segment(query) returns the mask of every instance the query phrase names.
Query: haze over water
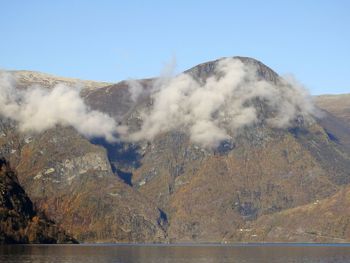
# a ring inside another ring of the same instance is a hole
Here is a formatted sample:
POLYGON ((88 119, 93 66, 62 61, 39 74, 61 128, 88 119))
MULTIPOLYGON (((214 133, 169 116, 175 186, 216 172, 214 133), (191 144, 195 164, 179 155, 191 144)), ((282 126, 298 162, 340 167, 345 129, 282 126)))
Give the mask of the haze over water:
POLYGON ((108 262, 123 263, 221 263, 236 262, 243 263, 258 262, 275 263, 279 262, 288 263, 294 262, 323 263, 346 262, 350 262, 350 244, 344 244, 328 245, 314 244, 251 244, 247 245, 235 245, 231 246, 211 245, 150 245, 146 246, 142 245, 24 245, 4 246, 0 247, 0 262, 24 262, 29 263, 33 262, 72 263, 108 262))

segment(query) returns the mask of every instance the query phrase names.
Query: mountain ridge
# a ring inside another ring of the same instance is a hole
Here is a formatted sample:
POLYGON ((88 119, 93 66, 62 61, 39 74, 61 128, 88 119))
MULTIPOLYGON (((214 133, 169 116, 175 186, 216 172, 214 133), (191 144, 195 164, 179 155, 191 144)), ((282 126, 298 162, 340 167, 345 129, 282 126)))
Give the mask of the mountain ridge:
POLYGON ((89 80, 85 80, 76 78, 63 77, 37 71, 23 70, 11 70, 6 72, 13 74, 19 85, 24 84, 31 83, 31 85, 39 85, 45 87, 52 87, 60 83, 61 84, 76 86, 83 86, 84 88, 91 89, 97 88, 109 85, 112 83, 106 82, 89 80))

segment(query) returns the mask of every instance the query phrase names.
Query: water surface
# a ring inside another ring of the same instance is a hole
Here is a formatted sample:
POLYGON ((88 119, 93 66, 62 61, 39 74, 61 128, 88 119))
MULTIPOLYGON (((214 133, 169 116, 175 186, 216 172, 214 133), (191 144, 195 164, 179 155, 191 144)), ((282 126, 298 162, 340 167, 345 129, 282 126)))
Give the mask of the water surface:
POLYGON ((279 262, 287 263, 294 262, 305 262, 309 263, 320 262, 330 263, 337 262, 350 262, 350 244, 341 244, 337 245, 331 244, 256 244, 222 245, 125 245, 106 244, 102 245, 18 245, 0 246, 0 262, 8 262, 39 263, 44 262, 63 263, 101 263, 107 262, 124 263, 219 263, 237 262, 241 263, 260 262, 272 263, 279 262))

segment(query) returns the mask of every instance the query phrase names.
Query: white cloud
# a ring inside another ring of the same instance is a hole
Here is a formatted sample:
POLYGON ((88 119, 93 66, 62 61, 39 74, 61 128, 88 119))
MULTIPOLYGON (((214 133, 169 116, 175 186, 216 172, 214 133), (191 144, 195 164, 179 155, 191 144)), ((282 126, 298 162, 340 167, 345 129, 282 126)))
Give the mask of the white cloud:
MULTIPOLYGON (((46 89, 39 87, 31 87, 24 90, 15 89, 15 82, 10 74, 0 71, 0 115, 18 122, 19 129, 23 132, 40 132, 58 125, 71 126, 86 137, 103 137, 109 141, 116 141, 116 135, 121 139, 127 141, 152 140, 159 134, 175 130, 180 130, 188 134, 192 142, 209 148, 217 146, 223 140, 233 138, 238 135, 243 128, 259 122, 264 122, 272 128, 288 128, 298 116, 308 117, 317 114, 310 96, 303 86, 290 77, 280 80, 277 85, 257 77, 256 68, 250 64, 244 63, 239 59, 230 58, 220 60, 216 65, 214 74, 206 79, 204 83, 196 80, 189 74, 185 73, 172 77, 174 62, 170 64, 158 79, 153 82, 153 88, 146 90, 153 101, 152 107, 141 112, 142 124, 140 130, 131 133, 126 126, 118 126, 113 118, 104 113, 90 109, 79 95, 79 89, 60 84, 51 89, 46 89)), ((139 81, 128 80, 131 99, 136 102, 139 97, 144 91, 139 81)))
POLYGON ((80 133, 87 137, 103 137, 109 141, 116 141, 115 134, 123 128, 117 126, 115 120, 106 114, 98 111, 91 110, 84 102, 79 93, 79 89, 72 87, 68 87, 62 84, 57 85, 51 89, 46 89, 38 86, 28 88, 24 90, 19 90, 15 88, 15 81, 10 73, 0 72, 0 115, 18 122, 18 125, 21 132, 41 132, 59 125, 66 126, 72 126, 80 133))
POLYGON ((216 74, 206 79, 205 84, 201 84, 188 74, 184 73, 163 82, 154 89, 151 95, 154 102, 150 111, 142 113, 143 123, 141 129, 129 135, 128 139, 136 141, 141 139, 152 140, 156 135, 173 130, 182 130, 188 133, 192 141, 205 147, 215 147, 223 140, 236 136, 242 128, 253 124, 259 121, 258 113, 262 110, 254 101, 258 100, 266 104, 270 112, 264 121, 273 128, 287 128, 298 115, 306 117, 315 114, 315 109, 307 92, 300 84, 293 80, 282 79, 278 85, 268 82, 257 77, 256 68, 245 64, 238 59, 229 58, 220 60, 216 68, 216 74))

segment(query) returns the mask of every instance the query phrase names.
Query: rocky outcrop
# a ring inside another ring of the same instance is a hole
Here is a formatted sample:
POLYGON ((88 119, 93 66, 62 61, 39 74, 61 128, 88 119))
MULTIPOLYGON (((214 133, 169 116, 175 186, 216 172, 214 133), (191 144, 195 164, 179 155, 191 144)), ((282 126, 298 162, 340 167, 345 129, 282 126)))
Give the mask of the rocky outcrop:
POLYGON ((69 235, 67 234, 51 220, 48 219, 44 214, 39 212, 35 209, 33 204, 23 189, 19 184, 15 173, 11 170, 8 162, 4 159, 0 157, 0 244, 27 243, 77 243, 77 241, 69 235))
MULTIPOLYGON (((74 129, 60 127, 40 134, 27 137, 12 131, 10 141, 3 141, 1 149, 9 149, 2 153, 13 161, 21 184, 38 207, 62 226, 81 242, 158 242, 166 239, 165 229, 168 222, 163 218, 159 209, 135 190, 125 183, 116 175, 112 171, 105 149, 99 146, 91 144, 88 140, 79 135, 74 129), (16 144, 16 153, 10 149, 16 144)), ((8 132, 11 128, 7 122, 4 130, 8 132)))

